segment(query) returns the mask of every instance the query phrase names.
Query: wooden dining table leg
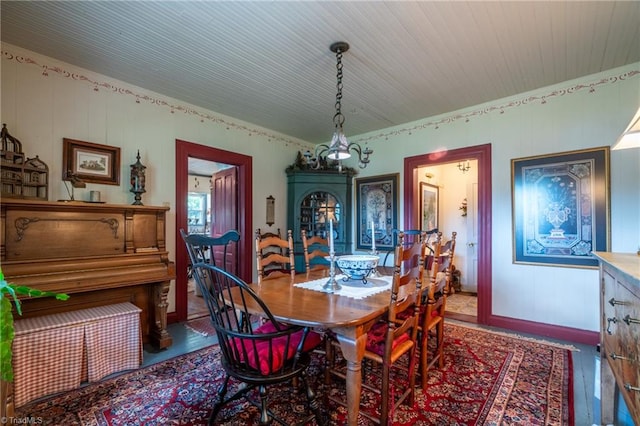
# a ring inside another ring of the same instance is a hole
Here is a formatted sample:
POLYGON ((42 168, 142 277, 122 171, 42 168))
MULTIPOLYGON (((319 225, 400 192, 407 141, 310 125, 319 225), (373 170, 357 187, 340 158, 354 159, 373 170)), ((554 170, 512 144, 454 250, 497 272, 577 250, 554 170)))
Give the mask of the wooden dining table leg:
POLYGON ((356 426, 358 418, 360 402, 362 377, 362 360, 364 356, 366 340, 366 332, 361 331, 354 336, 350 336, 339 334, 337 336, 343 356, 347 362, 346 383, 347 405, 347 425, 352 426, 356 426))

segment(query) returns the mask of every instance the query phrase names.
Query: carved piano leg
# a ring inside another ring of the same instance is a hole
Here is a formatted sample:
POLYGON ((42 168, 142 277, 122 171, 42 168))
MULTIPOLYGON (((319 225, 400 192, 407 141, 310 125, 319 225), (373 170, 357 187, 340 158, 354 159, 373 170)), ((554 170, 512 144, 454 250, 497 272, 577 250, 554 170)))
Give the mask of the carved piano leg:
POLYGON ((154 300, 152 328, 150 335, 153 345, 160 349, 169 347, 172 343, 172 338, 166 330, 167 324, 167 310, 168 306, 167 299, 170 285, 170 281, 165 281, 154 285, 153 290, 153 302, 154 300))
POLYGON ((13 386, 11 382, 0 380, 0 419, 10 418, 14 416, 14 407, 13 390, 13 386))

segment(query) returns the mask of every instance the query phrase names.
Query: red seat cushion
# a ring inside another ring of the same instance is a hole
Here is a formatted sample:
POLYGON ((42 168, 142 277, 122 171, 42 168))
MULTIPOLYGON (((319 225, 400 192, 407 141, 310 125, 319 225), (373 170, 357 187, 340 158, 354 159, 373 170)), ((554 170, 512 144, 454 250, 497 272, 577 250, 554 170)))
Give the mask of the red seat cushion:
MULTIPOLYGON (((301 330, 290 336, 287 349, 287 336, 278 337, 272 340, 271 344, 267 341, 260 341, 256 343, 250 339, 244 339, 238 338, 234 339, 234 343, 239 351, 241 358, 244 358, 243 344, 249 360, 244 360, 253 368, 260 371, 262 375, 267 375, 282 368, 285 362, 291 359, 295 356, 296 350, 303 336, 303 331, 301 330), (269 366, 270 350, 272 351, 272 364, 269 366), (254 353, 254 346, 257 353, 257 357, 259 365, 256 364, 256 357, 254 353), (287 359, 284 359, 286 349, 287 359)), ((307 336, 302 351, 307 352, 312 350, 319 346, 322 341, 322 336, 316 332, 310 331, 307 336)), ((266 334, 279 331, 275 327, 273 323, 269 322, 254 330, 254 334, 266 334)))
POLYGON ((412 306, 403 311, 396 314, 396 318, 403 321, 414 315, 414 307, 412 306))
MULTIPOLYGON (((373 325, 367 334, 366 350, 377 354, 384 357, 386 334, 387 334, 388 326, 387 322, 382 321, 373 325)), ((404 333, 393 340, 392 350, 396 348, 400 344, 410 339, 409 333, 404 333)))
MULTIPOLYGON (((396 317, 399 320, 403 321, 413 315, 413 307, 411 307, 397 314, 396 317)), ((427 309, 427 304, 420 306, 418 323, 421 327, 424 319, 424 315, 427 309)), ((431 318, 434 318, 440 316, 438 309, 441 305, 441 303, 437 303, 431 313, 431 318)))

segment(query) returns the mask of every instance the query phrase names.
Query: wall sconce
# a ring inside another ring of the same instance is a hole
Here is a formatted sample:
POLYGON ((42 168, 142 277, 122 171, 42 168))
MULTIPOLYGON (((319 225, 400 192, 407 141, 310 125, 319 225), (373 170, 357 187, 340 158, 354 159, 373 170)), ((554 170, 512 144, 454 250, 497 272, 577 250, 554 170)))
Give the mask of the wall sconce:
POLYGON ((70 198, 69 200, 58 200, 61 201, 75 201, 74 194, 74 188, 86 188, 86 183, 79 178, 76 174, 68 170, 63 180, 64 183, 70 198), (67 181, 71 182, 71 191, 69 188, 67 181))
POLYGON ((275 198, 271 195, 266 198, 266 223, 269 227, 275 223, 274 217, 275 219, 275 198))
POLYGON ((458 169, 464 173, 466 173, 470 168, 470 163, 468 159, 464 165, 463 162, 459 162, 457 165, 458 169))

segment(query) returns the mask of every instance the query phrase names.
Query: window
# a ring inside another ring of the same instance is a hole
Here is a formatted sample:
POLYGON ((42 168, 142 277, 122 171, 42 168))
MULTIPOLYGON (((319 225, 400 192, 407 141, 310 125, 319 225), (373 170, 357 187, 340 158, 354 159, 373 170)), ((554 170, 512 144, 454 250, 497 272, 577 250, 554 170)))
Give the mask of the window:
POLYGON ((189 233, 207 233, 209 229, 208 218, 208 211, 209 207, 207 202, 208 194, 204 193, 188 193, 188 200, 187 208, 188 230, 189 233))

